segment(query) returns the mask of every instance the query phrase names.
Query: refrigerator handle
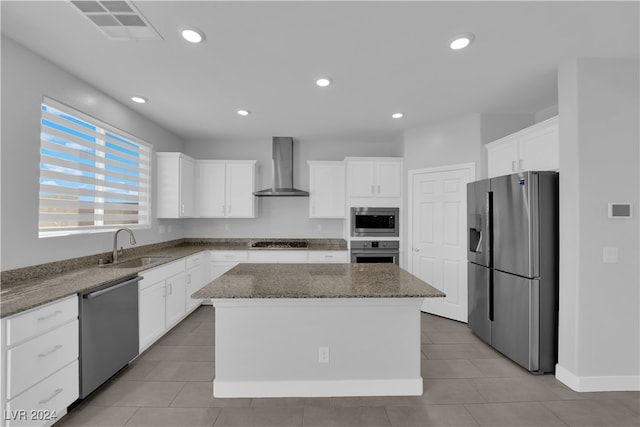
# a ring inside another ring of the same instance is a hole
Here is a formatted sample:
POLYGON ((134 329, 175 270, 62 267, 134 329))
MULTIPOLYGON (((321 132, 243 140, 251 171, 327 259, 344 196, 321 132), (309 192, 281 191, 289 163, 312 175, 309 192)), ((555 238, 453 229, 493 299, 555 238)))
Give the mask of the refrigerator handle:
POLYGON ((487 316, 488 320, 493 321, 494 319, 494 310, 493 287, 493 281, 494 283, 493 277, 494 273, 493 269, 490 269, 487 275, 487 303, 488 301, 487 308, 488 311, 487 316))

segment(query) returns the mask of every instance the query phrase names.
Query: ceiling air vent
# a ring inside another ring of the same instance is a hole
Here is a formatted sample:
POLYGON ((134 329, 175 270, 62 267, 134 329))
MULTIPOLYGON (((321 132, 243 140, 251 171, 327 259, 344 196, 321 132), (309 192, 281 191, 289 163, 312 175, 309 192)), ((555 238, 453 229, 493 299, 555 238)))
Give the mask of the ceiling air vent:
POLYGON ((108 1, 72 1, 70 2, 88 19, 99 28, 102 33, 112 40, 162 40, 162 38, 146 19, 135 7, 130 1, 108 1))

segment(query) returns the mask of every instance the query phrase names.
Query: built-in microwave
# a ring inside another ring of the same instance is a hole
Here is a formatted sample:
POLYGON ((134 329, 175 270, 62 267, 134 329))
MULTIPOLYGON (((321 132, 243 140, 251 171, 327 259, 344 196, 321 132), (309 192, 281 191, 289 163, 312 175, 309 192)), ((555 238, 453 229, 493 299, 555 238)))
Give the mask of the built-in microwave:
POLYGON ((398 220, 399 208, 362 207, 351 207, 351 236, 356 237, 368 236, 379 237, 395 237, 399 236, 398 220))

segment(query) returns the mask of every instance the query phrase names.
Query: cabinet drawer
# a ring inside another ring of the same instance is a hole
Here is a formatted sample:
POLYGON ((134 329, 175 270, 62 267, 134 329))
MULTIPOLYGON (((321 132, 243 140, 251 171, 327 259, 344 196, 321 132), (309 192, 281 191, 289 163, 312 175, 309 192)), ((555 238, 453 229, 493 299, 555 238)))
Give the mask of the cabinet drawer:
POLYGON ((239 262, 247 262, 248 258, 248 251, 238 250, 240 251, 210 251, 210 260, 217 262, 228 262, 232 261, 239 262))
POLYGON ((265 250, 263 251, 252 251, 249 255, 249 262, 256 263, 307 263, 307 251, 270 250, 265 250))
POLYGON ((38 308, 33 310, 7 319, 7 346, 12 346, 18 343, 29 339, 78 317, 78 300, 77 294, 38 308))
POLYGON ((348 257, 347 251, 308 251, 308 261, 311 263, 345 263, 349 262, 348 257))
POLYGON ((187 270, 194 267, 201 265, 203 262, 206 254, 205 252, 201 252, 186 258, 186 268, 187 270))
POLYGON ((7 395, 9 400, 54 372, 78 358, 79 337, 78 320, 74 320, 69 323, 7 351, 7 395))
POLYGON ((185 271, 185 259, 181 259, 176 261, 151 269, 140 272, 139 275, 143 277, 139 285, 139 289, 141 290, 158 282, 164 280, 168 277, 178 274, 185 271))
POLYGON ((7 422, 7 427, 20 426, 40 426, 49 425, 58 420, 66 413, 66 408, 79 397, 79 364, 76 360, 16 398, 7 402, 6 414, 13 414, 7 422))

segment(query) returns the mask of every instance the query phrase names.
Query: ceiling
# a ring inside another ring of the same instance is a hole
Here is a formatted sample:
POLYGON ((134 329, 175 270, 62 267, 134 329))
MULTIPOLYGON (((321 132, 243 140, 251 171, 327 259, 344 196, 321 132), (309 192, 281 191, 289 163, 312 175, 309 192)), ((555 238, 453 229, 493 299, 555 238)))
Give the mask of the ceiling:
POLYGON ((136 41, 111 41, 68 1, 3 1, 2 6, 2 33, 105 92, 188 141, 256 140, 278 135, 317 140, 395 140, 403 130, 475 113, 534 113, 557 104, 557 65, 576 57, 639 57, 639 3, 602 1, 532 2, 327 1, 323 2, 287 1, 282 2, 144 1, 132 2, 161 36, 162 40, 136 41), (177 28, 189 24, 206 32, 206 42, 195 46, 180 39, 177 28), (452 51, 447 44, 456 33, 473 32, 476 40, 466 50, 452 51), (334 84, 322 89, 313 83, 319 76, 328 76, 334 84), (129 98, 136 93, 149 99, 145 105, 133 104, 129 98), (235 113, 240 107, 252 112, 245 118, 235 113), (401 111, 406 117, 393 120, 390 114, 401 111))

